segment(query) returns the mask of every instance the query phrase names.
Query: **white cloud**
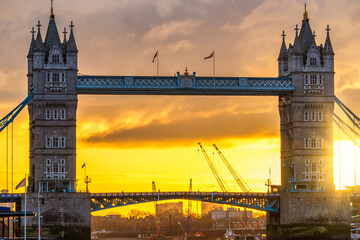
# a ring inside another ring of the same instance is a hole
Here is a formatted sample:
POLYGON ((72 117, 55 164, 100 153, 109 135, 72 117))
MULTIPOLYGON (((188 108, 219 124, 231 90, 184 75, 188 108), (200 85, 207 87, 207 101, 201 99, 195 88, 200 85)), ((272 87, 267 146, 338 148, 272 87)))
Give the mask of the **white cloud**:
POLYGON ((182 50, 188 50, 193 48, 194 46, 194 44, 188 40, 184 39, 173 43, 169 43, 167 46, 167 49, 171 52, 176 52, 182 50))
POLYGON ((157 40, 166 40, 170 37, 178 35, 188 35, 195 32, 199 27, 202 23, 202 21, 187 19, 188 20, 177 21, 173 21, 159 25, 154 27, 145 35, 145 39, 150 41, 157 40))

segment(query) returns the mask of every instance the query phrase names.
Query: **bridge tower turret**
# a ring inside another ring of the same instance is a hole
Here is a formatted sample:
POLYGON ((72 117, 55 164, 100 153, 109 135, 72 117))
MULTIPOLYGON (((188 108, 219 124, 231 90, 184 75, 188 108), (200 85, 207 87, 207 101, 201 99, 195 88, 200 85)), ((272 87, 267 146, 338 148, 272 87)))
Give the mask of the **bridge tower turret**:
POLYGON ((77 98, 76 86, 77 78, 77 58, 78 52, 73 32, 73 25, 71 21, 71 32, 68 40, 66 40, 66 31, 64 31, 64 40, 61 44, 53 12, 52 10, 44 42, 42 40, 40 29, 40 20, 38 23, 38 28, 36 40, 34 38, 34 31, 31 32, 33 36, 31 42, 28 57, 28 93, 34 93, 34 98, 29 105, 30 127, 30 161, 29 192, 76 192, 76 120, 77 98))
POLYGON ((282 35, 283 39, 279 55, 278 60, 278 66, 279 76, 282 77, 287 73, 288 69, 288 55, 289 55, 287 47, 286 49, 285 39, 285 35, 286 37, 284 30, 282 35))
POLYGON ((329 33, 329 28, 327 28, 327 35, 324 47, 316 45, 315 38, 315 34, 311 30, 307 11, 305 11, 300 32, 297 24, 295 30, 295 39, 293 45, 289 45, 288 70, 285 72, 285 59, 284 39, 283 41, 280 53, 279 62, 279 76, 292 76, 295 87, 295 91, 290 94, 279 97, 279 109, 281 121, 281 154, 282 184, 283 190, 288 192, 305 191, 330 192, 334 190, 333 167, 333 149, 332 118, 334 103, 334 54, 331 43, 329 33))

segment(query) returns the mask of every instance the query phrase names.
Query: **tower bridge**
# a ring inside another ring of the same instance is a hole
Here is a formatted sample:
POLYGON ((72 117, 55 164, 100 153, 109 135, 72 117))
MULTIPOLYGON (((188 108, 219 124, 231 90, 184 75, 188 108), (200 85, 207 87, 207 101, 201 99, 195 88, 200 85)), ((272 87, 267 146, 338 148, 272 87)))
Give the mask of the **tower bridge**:
MULTIPOLYGON (((27 104, 29 113, 30 151, 30 168, 28 192, 29 198, 36 199, 40 191, 43 198, 42 204, 43 222, 47 228, 65 227, 61 231, 81 239, 88 239, 90 231, 90 211, 144 202, 172 199, 189 199, 229 204, 260 209, 268 211, 268 239, 285 239, 283 228, 288 232, 300 227, 304 230, 304 238, 310 239, 314 227, 322 227, 324 239, 348 239, 350 214, 349 207, 350 197, 347 193, 335 193, 333 170, 333 125, 334 93, 334 53, 330 38, 330 27, 326 29, 327 33, 324 45, 316 43, 310 24, 307 11, 305 11, 300 30, 296 24, 294 42, 287 47, 283 33, 278 62, 279 76, 274 78, 226 77, 210 77, 198 76, 187 72, 173 76, 87 76, 78 74, 78 50, 74 34, 74 24, 70 23, 70 35, 61 42, 52 10, 44 42, 41 33, 41 23, 37 24, 37 33, 33 30, 28 56, 28 98, 13 111, 1 120, 1 130, 7 126, 27 104), (243 95, 278 96, 278 102, 280 118, 281 158, 281 192, 276 194, 246 193, 173 192, 155 193, 108 193, 96 194, 78 193, 76 189, 76 114, 79 94, 128 94, 151 95, 243 95), (57 216, 66 216, 63 220, 57 216), (333 229, 339 230, 335 235, 333 229)), ((20 200, 20 196, 0 195, 0 199, 20 200)), ((35 211, 37 207, 35 201, 29 204, 29 209, 35 211)), ((36 225, 36 221, 31 221, 30 225, 36 225)))

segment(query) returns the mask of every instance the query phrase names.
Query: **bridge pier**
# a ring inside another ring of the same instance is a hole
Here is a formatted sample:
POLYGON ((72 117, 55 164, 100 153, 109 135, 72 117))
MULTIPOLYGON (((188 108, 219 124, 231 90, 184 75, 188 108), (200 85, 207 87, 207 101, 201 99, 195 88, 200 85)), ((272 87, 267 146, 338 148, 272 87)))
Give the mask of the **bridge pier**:
POLYGON ((323 192, 297 192, 293 193, 289 192, 283 192, 280 196, 280 214, 270 213, 268 215, 267 231, 268 239, 274 240, 297 239, 317 240, 322 239, 326 240, 333 239, 350 239, 350 198, 349 193, 337 193, 333 192, 329 193, 323 192))
MULTIPOLYGON (((87 240, 91 238, 91 223, 90 200, 90 194, 86 193, 48 193, 40 192, 40 210, 42 235, 47 237, 49 239, 65 240, 66 239, 87 240)), ((38 193, 27 193, 27 211, 32 211, 36 213, 38 212, 38 193)), ((38 232, 38 217, 29 217, 27 220, 27 236, 37 236, 38 232)), ((25 201, 23 194, 21 201, 21 208, 24 212, 25 201)))

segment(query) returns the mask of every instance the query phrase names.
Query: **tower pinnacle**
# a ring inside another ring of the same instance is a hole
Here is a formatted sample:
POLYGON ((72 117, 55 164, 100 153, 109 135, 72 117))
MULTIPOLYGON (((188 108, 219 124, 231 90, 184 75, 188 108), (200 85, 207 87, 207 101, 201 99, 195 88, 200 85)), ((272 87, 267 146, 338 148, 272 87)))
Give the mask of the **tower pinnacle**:
POLYGON ((303 20, 308 20, 308 16, 307 7, 306 1, 304 5, 305 9, 305 10, 303 14, 303 20))
POLYGON ((54 16, 53 5, 53 0, 51 0, 51 13, 50 18, 54 16))

